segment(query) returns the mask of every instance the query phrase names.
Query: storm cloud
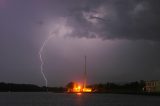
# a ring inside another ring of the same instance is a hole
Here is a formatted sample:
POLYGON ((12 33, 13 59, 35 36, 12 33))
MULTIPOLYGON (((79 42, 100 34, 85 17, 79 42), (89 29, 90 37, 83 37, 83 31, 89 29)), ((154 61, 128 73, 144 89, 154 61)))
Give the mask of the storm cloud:
POLYGON ((48 80, 49 86, 64 85, 70 81, 78 80, 82 80, 83 76, 83 71, 84 55, 87 55, 87 61, 88 83, 95 83, 111 81, 123 81, 148 80, 159 79, 160 71, 160 29, 160 13, 159 0, 0 0, 0 73, 0 81, 20 83, 32 83, 42 85, 44 85, 44 79, 40 72, 40 61, 38 53, 43 43, 48 36, 52 35, 55 37, 48 41, 42 54, 44 61, 44 72, 48 80))
POLYGON ((160 35, 159 37, 160 32, 159 27, 160 29, 160 9, 159 4, 160 4, 159 0, 126 0, 85 0, 87 1, 82 1, 82 4, 75 7, 71 8, 69 20, 69 24, 72 26, 76 27, 75 32, 72 36, 87 37, 99 37, 103 39, 120 39, 139 40, 150 40, 159 41, 160 39, 160 35))

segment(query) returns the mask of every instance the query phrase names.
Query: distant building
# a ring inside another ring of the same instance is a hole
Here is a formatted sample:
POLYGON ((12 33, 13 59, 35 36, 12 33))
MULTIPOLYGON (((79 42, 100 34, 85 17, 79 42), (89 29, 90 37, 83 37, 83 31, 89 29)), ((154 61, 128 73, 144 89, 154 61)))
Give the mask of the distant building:
POLYGON ((147 92, 160 92, 160 81, 156 80, 151 80, 153 81, 145 81, 145 85, 144 90, 147 92))

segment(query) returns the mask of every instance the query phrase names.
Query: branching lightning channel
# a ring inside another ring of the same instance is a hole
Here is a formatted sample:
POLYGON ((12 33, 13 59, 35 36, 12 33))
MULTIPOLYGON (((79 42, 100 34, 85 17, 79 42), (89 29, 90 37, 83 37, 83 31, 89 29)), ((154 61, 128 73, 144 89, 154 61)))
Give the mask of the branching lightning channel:
POLYGON ((43 71, 44 71, 43 66, 44 66, 44 62, 42 56, 43 51, 47 43, 53 36, 54 35, 50 35, 43 43, 40 49, 39 54, 40 59, 41 63, 41 68, 40 66, 41 71, 41 75, 42 74, 45 81, 45 85, 47 89, 48 84, 48 81, 43 71))

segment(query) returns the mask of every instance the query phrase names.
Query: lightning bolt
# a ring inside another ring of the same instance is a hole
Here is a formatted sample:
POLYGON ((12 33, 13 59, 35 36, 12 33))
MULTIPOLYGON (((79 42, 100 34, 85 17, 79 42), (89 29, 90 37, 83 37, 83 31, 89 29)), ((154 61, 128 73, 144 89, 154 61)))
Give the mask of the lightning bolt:
POLYGON ((44 50, 44 49, 46 46, 49 40, 51 40, 53 37, 58 36, 62 37, 63 36, 67 34, 70 34, 72 32, 72 28, 66 25, 66 19, 65 18, 61 18, 60 20, 61 21, 57 23, 59 24, 55 24, 50 33, 49 34, 49 35, 44 41, 42 44, 42 45, 39 51, 39 56, 41 64, 40 68, 41 72, 41 73, 43 76, 45 82, 46 90, 47 90, 48 85, 48 81, 44 73, 44 63, 43 59, 42 54, 44 50))
POLYGON ((53 37, 52 33, 51 35, 47 37, 47 38, 43 43, 40 49, 39 54, 40 59, 41 63, 40 70, 41 68, 41 74, 42 74, 45 81, 45 85, 47 89, 48 83, 48 81, 44 73, 44 68, 43 70, 44 62, 42 56, 43 51, 48 41, 53 38, 53 37))

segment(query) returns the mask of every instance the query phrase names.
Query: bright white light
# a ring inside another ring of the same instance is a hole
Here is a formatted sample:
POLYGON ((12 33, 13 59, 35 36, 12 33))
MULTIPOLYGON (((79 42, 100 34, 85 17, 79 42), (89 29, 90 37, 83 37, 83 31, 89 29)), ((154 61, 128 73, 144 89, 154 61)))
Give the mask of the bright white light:
POLYGON ((93 24, 97 24, 99 21, 95 19, 92 19, 92 17, 96 17, 103 18, 107 15, 106 8, 103 6, 101 6, 96 9, 88 12, 84 12, 82 13, 84 18, 88 21, 93 24))
POLYGON ((43 71, 44 71, 43 66, 44 66, 44 62, 42 56, 43 51, 45 47, 49 40, 51 40, 54 36, 58 36, 63 37, 66 35, 71 33, 72 32, 72 28, 68 26, 67 25, 67 20, 64 18, 60 18, 60 20, 55 24, 54 25, 54 26, 49 29, 51 30, 49 34, 49 35, 45 40, 42 45, 39 52, 40 62, 41 60, 41 65, 40 70, 41 68, 41 74, 42 74, 45 81, 45 85, 47 88, 48 84, 48 81, 43 71))

